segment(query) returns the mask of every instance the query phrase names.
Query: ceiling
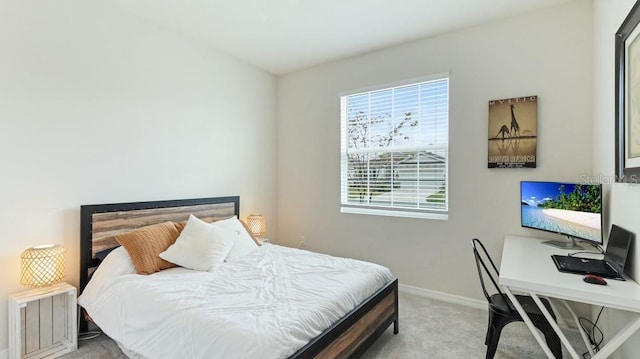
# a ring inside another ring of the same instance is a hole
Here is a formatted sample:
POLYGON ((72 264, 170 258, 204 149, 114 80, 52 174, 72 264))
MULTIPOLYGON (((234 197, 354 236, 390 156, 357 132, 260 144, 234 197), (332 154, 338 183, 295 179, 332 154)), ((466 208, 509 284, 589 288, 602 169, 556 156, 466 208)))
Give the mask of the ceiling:
POLYGON ((537 9, 565 3, 570 0, 179 0, 103 0, 108 3, 222 51, 274 74, 283 74, 326 62, 372 51, 386 47, 459 29, 537 9))

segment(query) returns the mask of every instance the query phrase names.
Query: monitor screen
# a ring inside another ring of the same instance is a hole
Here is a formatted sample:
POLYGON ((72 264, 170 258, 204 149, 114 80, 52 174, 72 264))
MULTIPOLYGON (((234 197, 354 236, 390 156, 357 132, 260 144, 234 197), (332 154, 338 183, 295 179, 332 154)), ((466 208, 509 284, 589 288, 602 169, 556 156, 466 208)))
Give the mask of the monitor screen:
POLYGON ((543 182, 521 181, 521 226, 556 233, 579 239, 591 241, 603 245, 602 226, 602 186, 598 184, 586 184, 555 182, 543 182))

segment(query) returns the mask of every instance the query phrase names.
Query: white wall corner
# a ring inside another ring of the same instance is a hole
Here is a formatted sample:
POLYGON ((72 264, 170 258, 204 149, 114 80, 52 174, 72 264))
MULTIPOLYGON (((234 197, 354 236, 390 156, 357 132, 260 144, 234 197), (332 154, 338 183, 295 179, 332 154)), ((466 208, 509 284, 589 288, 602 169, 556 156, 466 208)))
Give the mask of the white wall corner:
POLYGON ((440 300, 451 303, 456 304, 462 305, 474 308, 485 310, 487 309, 487 302, 485 301, 470 298, 436 291, 404 284, 399 284, 399 291, 407 293, 413 294, 432 299, 440 300))

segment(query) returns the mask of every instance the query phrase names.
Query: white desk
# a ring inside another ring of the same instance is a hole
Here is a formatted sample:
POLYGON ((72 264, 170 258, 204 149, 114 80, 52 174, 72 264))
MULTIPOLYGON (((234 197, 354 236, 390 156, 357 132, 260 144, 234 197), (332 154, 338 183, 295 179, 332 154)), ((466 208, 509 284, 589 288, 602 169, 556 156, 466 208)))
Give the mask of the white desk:
POLYGON ((538 297, 542 296, 559 299, 567 307, 577 324, 593 359, 608 357, 635 332, 640 328, 640 316, 630 322, 597 353, 593 353, 586 337, 577 321, 575 314, 564 300, 568 300, 633 312, 640 313, 640 285, 633 280, 621 281, 607 279, 608 284, 604 286, 585 283, 580 275, 559 272, 551 259, 552 254, 567 254, 576 250, 565 250, 541 244, 545 240, 534 238, 515 236, 506 236, 505 239, 500 270, 499 283, 502 287, 549 358, 554 358, 544 339, 536 329, 511 291, 525 292, 531 296, 559 336, 562 342, 571 354, 574 359, 582 358, 571 345, 538 297))

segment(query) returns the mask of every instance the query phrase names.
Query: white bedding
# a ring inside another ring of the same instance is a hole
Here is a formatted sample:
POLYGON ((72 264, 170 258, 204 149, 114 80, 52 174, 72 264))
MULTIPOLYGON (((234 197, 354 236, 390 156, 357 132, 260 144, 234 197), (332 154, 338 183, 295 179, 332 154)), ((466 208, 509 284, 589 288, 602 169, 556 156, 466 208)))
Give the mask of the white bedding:
POLYGON ((287 358, 380 288, 394 278, 387 268, 371 263, 329 256, 265 243, 260 249, 240 258, 224 263, 213 272, 202 272, 179 268, 168 269, 148 276, 133 274, 129 263, 121 263, 124 258, 130 260, 124 250, 119 249, 111 253, 100 266, 80 297, 79 302, 105 333, 133 353, 148 359, 163 358, 287 358))

